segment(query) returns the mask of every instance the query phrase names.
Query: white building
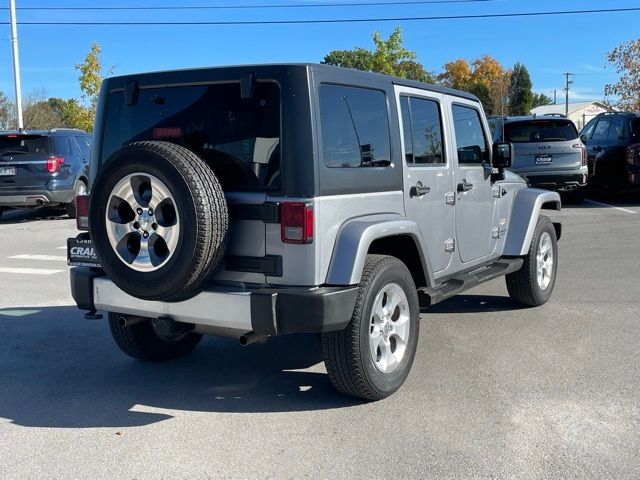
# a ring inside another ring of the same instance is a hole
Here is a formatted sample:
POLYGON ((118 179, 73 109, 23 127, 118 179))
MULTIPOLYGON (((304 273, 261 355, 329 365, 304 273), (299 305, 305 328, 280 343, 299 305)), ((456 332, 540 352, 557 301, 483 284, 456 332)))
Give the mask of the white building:
MULTIPOLYGON (((591 102, 581 102, 569 103, 568 118, 572 120, 576 126, 578 130, 581 130, 586 123, 600 113, 615 111, 615 110, 600 102, 593 101, 591 102)), ((531 114, 538 116, 553 114, 565 114, 565 103, 559 103, 554 105, 539 106, 531 110, 531 114)))

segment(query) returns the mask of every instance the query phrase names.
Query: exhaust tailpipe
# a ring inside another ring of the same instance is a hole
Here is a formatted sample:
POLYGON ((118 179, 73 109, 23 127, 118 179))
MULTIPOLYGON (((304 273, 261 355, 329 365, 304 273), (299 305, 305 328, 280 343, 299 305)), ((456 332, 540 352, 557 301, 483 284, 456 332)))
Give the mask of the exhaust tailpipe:
POLYGON ((239 341, 242 346, 246 346, 257 343, 262 343, 266 341, 268 337, 263 335, 259 335, 253 332, 249 332, 240 336, 239 341))
POLYGON ((118 322, 119 326, 123 328, 125 327, 129 327, 136 324, 141 323, 147 320, 149 320, 143 317, 129 317, 122 315, 118 317, 118 322))

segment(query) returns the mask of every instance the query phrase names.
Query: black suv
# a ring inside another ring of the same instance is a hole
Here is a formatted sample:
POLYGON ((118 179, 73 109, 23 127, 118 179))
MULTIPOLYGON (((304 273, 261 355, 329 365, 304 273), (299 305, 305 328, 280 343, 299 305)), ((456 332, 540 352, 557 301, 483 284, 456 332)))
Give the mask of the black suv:
POLYGON ((640 187, 640 114, 625 112, 607 112, 599 115, 586 124, 580 134, 582 140, 587 148, 589 179, 589 185, 598 188, 606 195, 614 195, 625 191, 636 190, 640 187))
POLYGON ((38 131, 0 131, 0 215, 9 208, 17 208, 47 206, 64 206, 70 217, 75 217, 74 197, 86 193, 89 178, 88 169, 92 136, 83 131, 74 129, 53 129, 38 131))

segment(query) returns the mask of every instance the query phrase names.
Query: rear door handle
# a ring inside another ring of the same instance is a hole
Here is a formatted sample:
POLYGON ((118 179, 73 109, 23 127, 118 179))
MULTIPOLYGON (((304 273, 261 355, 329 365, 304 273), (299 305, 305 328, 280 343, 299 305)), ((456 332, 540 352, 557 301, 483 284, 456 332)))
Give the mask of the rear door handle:
POLYGON ((430 192, 430 187, 420 185, 416 185, 411 187, 410 192, 410 197, 422 196, 430 192))
POLYGON ((468 191, 472 189, 473 188, 473 184, 466 181, 464 178, 462 182, 458 184, 457 189, 457 190, 459 193, 468 191))

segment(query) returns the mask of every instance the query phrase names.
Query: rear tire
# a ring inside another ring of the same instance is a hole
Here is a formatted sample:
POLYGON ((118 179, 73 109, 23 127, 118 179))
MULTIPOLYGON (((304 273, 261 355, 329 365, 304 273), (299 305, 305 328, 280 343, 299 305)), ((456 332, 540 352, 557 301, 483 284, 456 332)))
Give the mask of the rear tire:
POLYGON ((87 191, 87 186, 84 181, 79 179, 76 183, 74 189, 74 196, 70 204, 66 204, 65 208, 67 215, 71 218, 76 218, 76 204, 75 200, 77 196, 81 195, 85 195, 87 191))
POLYGON ((419 333, 419 301, 413 278, 404 263, 395 257, 380 255, 368 255, 351 321, 344 331, 324 333, 322 337, 322 349, 327 372, 335 388, 344 394, 368 400, 379 400, 396 392, 403 384, 411 368, 415 355, 419 333))
POLYGON ((506 285, 511 298, 522 305, 534 307, 539 306, 547 302, 551 296, 555 283, 558 262, 557 243, 556 233, 553 224, 547 216, 541 216, 538 221, 528 254, 524 258, 524 263, 520 270, 506 276, 506 285))
POLYGON ((195 349, 202 338, 201 334, 189 333, 183 334, 174 338, 164 338, 156 335, 151 319, 146 320, 129 326, 122 326, 120 319, 121 315, 109 312, 109 325, 112 336, 120 349, 129 356, 140 360, 157 362, 174 359, 188 354, 195 349))

